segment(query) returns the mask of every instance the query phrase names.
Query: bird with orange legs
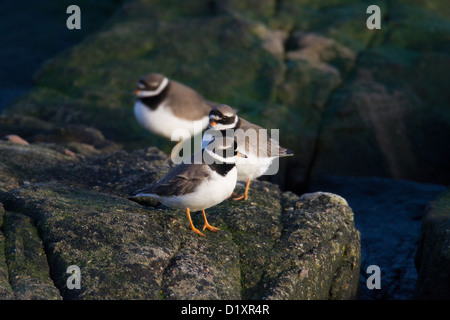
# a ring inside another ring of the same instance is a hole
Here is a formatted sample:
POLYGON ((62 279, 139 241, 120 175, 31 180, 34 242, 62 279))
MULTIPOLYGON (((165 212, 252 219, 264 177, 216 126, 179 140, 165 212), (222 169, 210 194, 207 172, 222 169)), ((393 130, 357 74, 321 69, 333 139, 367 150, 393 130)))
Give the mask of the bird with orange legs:
POLYGON ((237 180, 236 158, 246 156, 238 152, 237 144, 234 139, 212 140, 202 151, 201 161, 195 160, 198 158, 194 153, 188 163, 181 163, 176 166, 166 175, 154 184, 148 187, 137 191, 134 196, 128 198, 135 201, 141 197, 146 197, 155 199, 164 205, 171 208, 184 210, 187 216, 191 230, 201 236, 205 236, 202 232, 195 227, 191 217, 191 212, 196 211, 202 211, 204 223, 202 231, 206 229, 215 232, 220 229, 210 225, 206 216, 205 210, 220 203, 231 195, 235 187, 237 180))
MULTIPOLYGON (((293 156, 293 152, 280 146, 276 140, 270 138, 267 134, 267 130, 244 119, 238 116, 233 108, 227 105, 223 104, 215 107, 209 112, 209 130, 206 131, 203 139, 203 143, 207 143, 217 134, 211 134, 211 130, 221 131, 219 136, 227 136, 231 132, 237 141, 238 145, 238 150, 246 155, 246 158, 241 158, 236 160, 236 164, 238 175, 238 181, 242 181, 246 182, 244 194, 240 196, 236 195, 232 200, 247 200, 251 181, 267 173, 274 160, 281 157, 293 156)), ((235 196, 234 192, 231 197, 235 196)))

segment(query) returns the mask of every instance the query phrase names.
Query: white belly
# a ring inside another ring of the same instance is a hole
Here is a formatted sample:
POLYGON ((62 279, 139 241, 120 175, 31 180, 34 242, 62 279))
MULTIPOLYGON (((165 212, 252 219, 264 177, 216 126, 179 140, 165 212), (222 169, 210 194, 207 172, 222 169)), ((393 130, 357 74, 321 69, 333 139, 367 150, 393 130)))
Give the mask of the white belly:
POLYGON ((240 158, 240 157, 236 159, 236 165, 238 173, 238 181, 246 181, 249 179, 255 179, 263 175, 269 168, 272 162, 273 158, 258 158, 254 156, 250 155, 246 158, 240 158))
MULTIPOLYGON (((253 180, 263 175, 267 172, 275 158, 273 157, 256 157, 254 154, 246 152, 246 151, 239 147, 238 150, 247 156, 247 158, 239 157, 236 160, 236 164, 238 175, 237 181, 246 181, 249 179, 253 180)), ((208 130, 203 134, 202 145, 203 149, 213 139, 213 135, 208 132, 208 130)))
POLYGON ((235 167, 224 177, 215 172, 211 172, 211 178, 197 187, 192 193, 185 195, 181 195, 173 197, 159 197, 158 200, 166 206, 178 209, 184 209, 188 208, 192 211, 204 210, 214 206, 220 203, 229 197, 232 193, 235 187, 237 179, 237 171, 235 167))
POLYGON ((185 132, 189 137, 201 133, 202 130, 206 128, 209 122, 208 115, 197 121, 187 120, 181 119, 175 116, 171 110, 164 104, 160 105, 154 111, 144 105, 141 101, 137 100, 134 106, 134 113, 137 120, 141 126, 150 131, 161 136, 171 139, 174 132, 176 135, 174 140, 178 140, 178 133, 185 132), (180 131, 176 129, 182 129, 180 131))

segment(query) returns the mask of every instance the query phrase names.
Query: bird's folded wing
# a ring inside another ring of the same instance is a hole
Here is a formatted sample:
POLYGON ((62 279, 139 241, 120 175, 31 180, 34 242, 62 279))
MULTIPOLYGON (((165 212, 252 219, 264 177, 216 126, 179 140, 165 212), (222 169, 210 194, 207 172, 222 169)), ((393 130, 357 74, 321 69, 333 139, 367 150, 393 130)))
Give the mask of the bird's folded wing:
POLYGON ((178 165, 174 168, 165 176, 155 184, 147 188, 139 190, 142 193, 148 193, 156 194, 160 196, 175 196, 183 194, 187 194, 193 192, 200 182, 208 176, 207 166, 203 164, 182 164, 184 163, 178 165))
POLYGON ((268 130, 247 121, 241 118, 241 128, 246 133, 241 136, 238 135, 238 144, 242 144, 242 139, 244 140, 245 150, 242 152, 249 154, 256 154, 260 157, 277 157, 292 156, 293 152, 287 149, 280 146, 278 141, 269 137, 268 130))

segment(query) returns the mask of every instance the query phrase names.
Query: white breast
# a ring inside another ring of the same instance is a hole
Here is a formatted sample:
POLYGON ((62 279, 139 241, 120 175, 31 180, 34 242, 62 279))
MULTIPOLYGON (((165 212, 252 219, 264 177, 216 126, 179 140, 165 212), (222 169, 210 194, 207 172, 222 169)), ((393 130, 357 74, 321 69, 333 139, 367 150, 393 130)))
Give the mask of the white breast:
POLYGON ((189 133, 190 136, 196 135, 206 128, 209 122, 208 116, 203 117, 201 120, 197 121, 187 120, 181 119, 175 116, 168 106, 164 104, 159 105, 154 111, 144 105, 141 101, 137 100, 134 106, 134 113, 137 120, 141 126, 152 132, 165 137, 171 139, 173 132, 178 129, 182 129, 189 133))
MULTIPOLYGON (((249 179, 255 179, 263 175, 267 172, 272 163, 275 158, 271 157, 257 157, 256 152, 252 147, 249 153, 245 150, 241 150, 244 148, 239 147, 238 150, 247 156, 247 158, 239 157, 236 160, 236 164, 238 175, 238 181, 246 181, 249 179)), ((213 139, 213 135, 208 133, 207 130, 203 136, 202 143, 202 148, 206 147, 211 140, 213 139)))
POLYGON ((210 178, 202 183, 190 194, 171 197, 159 197, 159 201, 165 205, 174 208, 183 209, 188 208, 192 211, 195 211, 207 209, 220 203, 231 195, 235 187, 237 179, 237 171, 235 166, 225 177, 220 175, 213 171, 211 171, 210 178))
POLYGON ((259 158, 251 154, 246 156, 248 158, 238 158, 236 161, 236 165, 238 173, 238 181, 246 181, 249 179, 255 179, 263 175, 269 168, 272 163, 273 158, 263 157, 265 158, 259 158))

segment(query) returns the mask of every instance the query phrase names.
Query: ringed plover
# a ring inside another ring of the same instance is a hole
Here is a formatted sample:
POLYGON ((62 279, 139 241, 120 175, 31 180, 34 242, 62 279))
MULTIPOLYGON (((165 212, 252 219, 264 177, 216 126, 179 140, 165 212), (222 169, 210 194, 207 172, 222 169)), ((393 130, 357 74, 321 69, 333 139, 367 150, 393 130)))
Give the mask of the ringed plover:
POLYGON ((136 195, 129 197, 130 200, 141 197, 148 197, 154 199, 171 208, 185 210, 191 229, 197 234, 201 236, 206 236, 195 227, 192 221, 190 211, 202 211, 204 223, 203 230, 208 229, 214 232, 220 229, 210 225, 207 220, 205 210, 220 203, 231 195, 235 187, 237 179, 237 170, 235 165, 236 157, 245 157, 245 155, 239 153, 235 139, 222 139, 216 143, 213 139, 204 150, 197 151, 204 153, 200 163, 195 163, 196 159, 195 154, 191 156, 191 163, 182 163, 177 165, 166 175, 156 183, 149 187, 136 191, 136 195))
MULTIPOLYGON (((287 149, 280 146, 277 141, 270 138, 267 134, 267 130, 244 119, 238 116, 233 108, 227 105, 223 104, 215 107, 210 111, 209 118, 210 120, 209 127, 215 130, 220 130, 225 137, 227 129, 232 129, 238 142, 238 150, 248 156, 245 158, 236 159, 236 165, 238 173, 238 181, 246 181, 246 185, 244 194, 233 199, 234 200, 248 200, 248 192, 251 181, 266 173, 271 165, 274 159, 287 156, 293 156, 293 151, 287 149), (257 139, 249 139, 245 137, 250 137, 253 131, 257 139)), ((208 137, 204 138, 208 142, 208 137)))
POLYGON ((170 139, 174 130, 179 129, 186 129, 191 137, 199 133, 207 127, 209 120, 208 116, 211 109, 216 104, 207 100, 191 88, 157 73, 149 73, 140 78, 137 85, 137 90, 133 91, 137 98, 134 107, 134 113, 137 120, 142 127, 160 136, 170 139), (199 125, 194 126, 194 121, 200 121, 199 125))

